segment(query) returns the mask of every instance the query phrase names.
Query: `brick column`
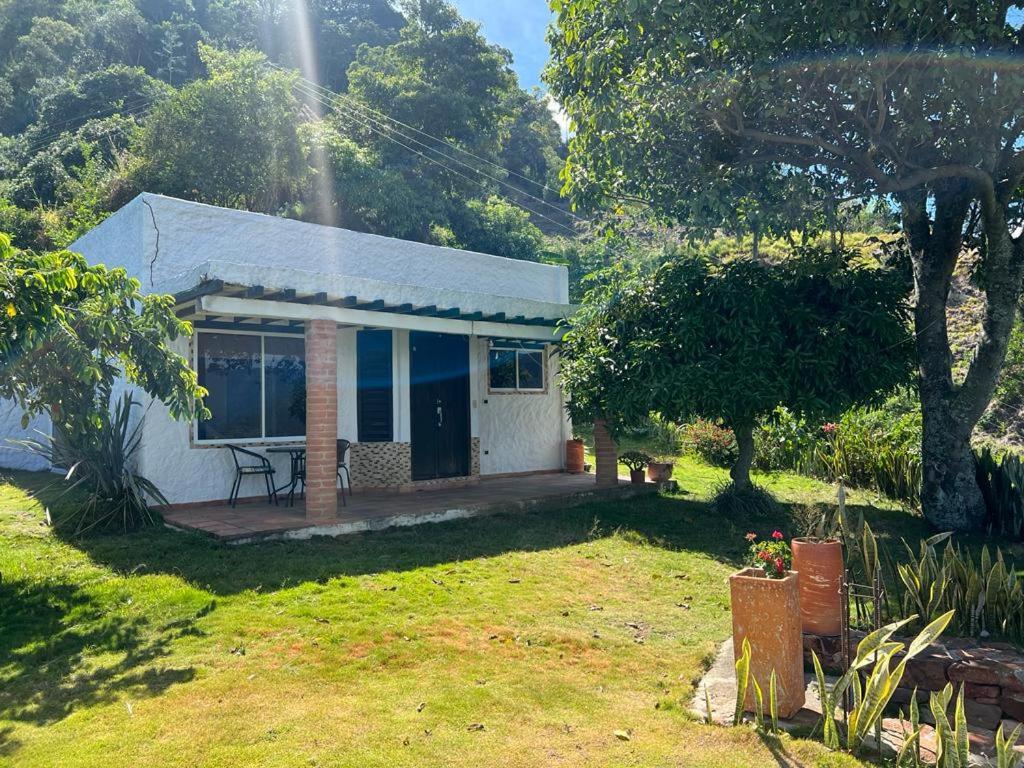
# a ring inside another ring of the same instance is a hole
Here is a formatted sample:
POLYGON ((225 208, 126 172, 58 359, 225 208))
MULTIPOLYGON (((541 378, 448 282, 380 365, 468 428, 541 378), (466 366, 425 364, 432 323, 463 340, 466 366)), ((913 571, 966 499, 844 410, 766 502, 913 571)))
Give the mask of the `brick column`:
POLYGON ((596 481, 598 486, 611 486, 618 484, 617 447, 608 430, 606 422, 602 417, 594 420, 593 430, 596 460, 596 481))
POLYGON ((305 330, 306 377, 306 518, 331 518, 337 515, 337 431, 338 408, 337 373, 337 329, 334 321, 322 320, 306 321, 305 330))

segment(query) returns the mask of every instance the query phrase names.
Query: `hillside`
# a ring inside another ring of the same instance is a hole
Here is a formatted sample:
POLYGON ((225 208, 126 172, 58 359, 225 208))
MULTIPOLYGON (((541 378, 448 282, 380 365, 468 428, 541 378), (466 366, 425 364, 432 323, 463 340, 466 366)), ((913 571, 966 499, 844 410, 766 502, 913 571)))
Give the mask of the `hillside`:
POLYGON ((565 149, 542 94, 524 92, 512 71, 510 52, 488 43, 478 28, 441 0, 422 0, 396 8, 387 0, 288 1, 269 5, 250 0, 171 2, 142 0, 12 0, 0 5, 0 231, 11 231, 20 246, 45 248, 65 245, 142 190, 417 240, 492 252, 516 258, 538 258, 545 232, 573 236, 572 219, 555 191, 565 149))

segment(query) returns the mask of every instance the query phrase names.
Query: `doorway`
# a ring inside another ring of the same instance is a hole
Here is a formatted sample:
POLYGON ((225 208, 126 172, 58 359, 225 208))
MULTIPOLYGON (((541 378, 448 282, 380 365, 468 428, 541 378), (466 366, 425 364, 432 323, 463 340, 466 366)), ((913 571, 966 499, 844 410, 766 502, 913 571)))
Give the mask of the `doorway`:
POLYGON ((469 340, 467 336, 414 331, 410 333, 410 397, 412 476, 413 481, 468 476, 470 472, 470 449, 469 340))

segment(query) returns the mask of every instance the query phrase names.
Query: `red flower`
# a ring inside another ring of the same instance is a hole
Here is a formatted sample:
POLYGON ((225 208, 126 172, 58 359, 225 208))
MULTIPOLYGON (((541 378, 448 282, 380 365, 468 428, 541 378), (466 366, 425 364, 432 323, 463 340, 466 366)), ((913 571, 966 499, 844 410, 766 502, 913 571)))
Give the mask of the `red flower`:
POLYGON ((776 557, 774 563, 779 574, 784 573, 784 560, 780 557, 776 557))
POLYGON ((822 425, 822 431, 828 434, 835 432, 838 429, 837 424, 833 423, 826 423, 822 425))
POLYGON ((762 560, 767 562, 771 557, 770 553, 766 550, 761 550, 758 554, 758 558, 762 560))
POLYGON ((772 538, 778 541, 779 540, 783 540, 784 536, 781 531, 775 530, 772 534, 772 538))

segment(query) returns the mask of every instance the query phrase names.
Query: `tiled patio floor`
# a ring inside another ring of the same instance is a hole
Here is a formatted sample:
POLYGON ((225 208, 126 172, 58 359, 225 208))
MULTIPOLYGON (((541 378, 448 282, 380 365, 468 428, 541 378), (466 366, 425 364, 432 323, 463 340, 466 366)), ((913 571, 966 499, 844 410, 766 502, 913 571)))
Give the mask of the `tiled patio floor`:
POLYGON ((297 499, 294 507, 268 505, 264 503, 240 503, 234 508, 223 504, 163 512, 165 523, 171 527, 202 532, 229 543, 244 543, 263 539, 306 538, 317 535, 332 536, 505 512, 514 512, 545 508, 567 507, 604 497, 621 498, 658 491, 655 484, 632 485, 627 480, 614 487, 598 489, 593 474, 539 474, 526 476, 486 479, 464 487, 397 493, 360 491, 347 497, 347 504, 339 507, 338 517, 326 520, 306 520, 303 503, 297 499))

